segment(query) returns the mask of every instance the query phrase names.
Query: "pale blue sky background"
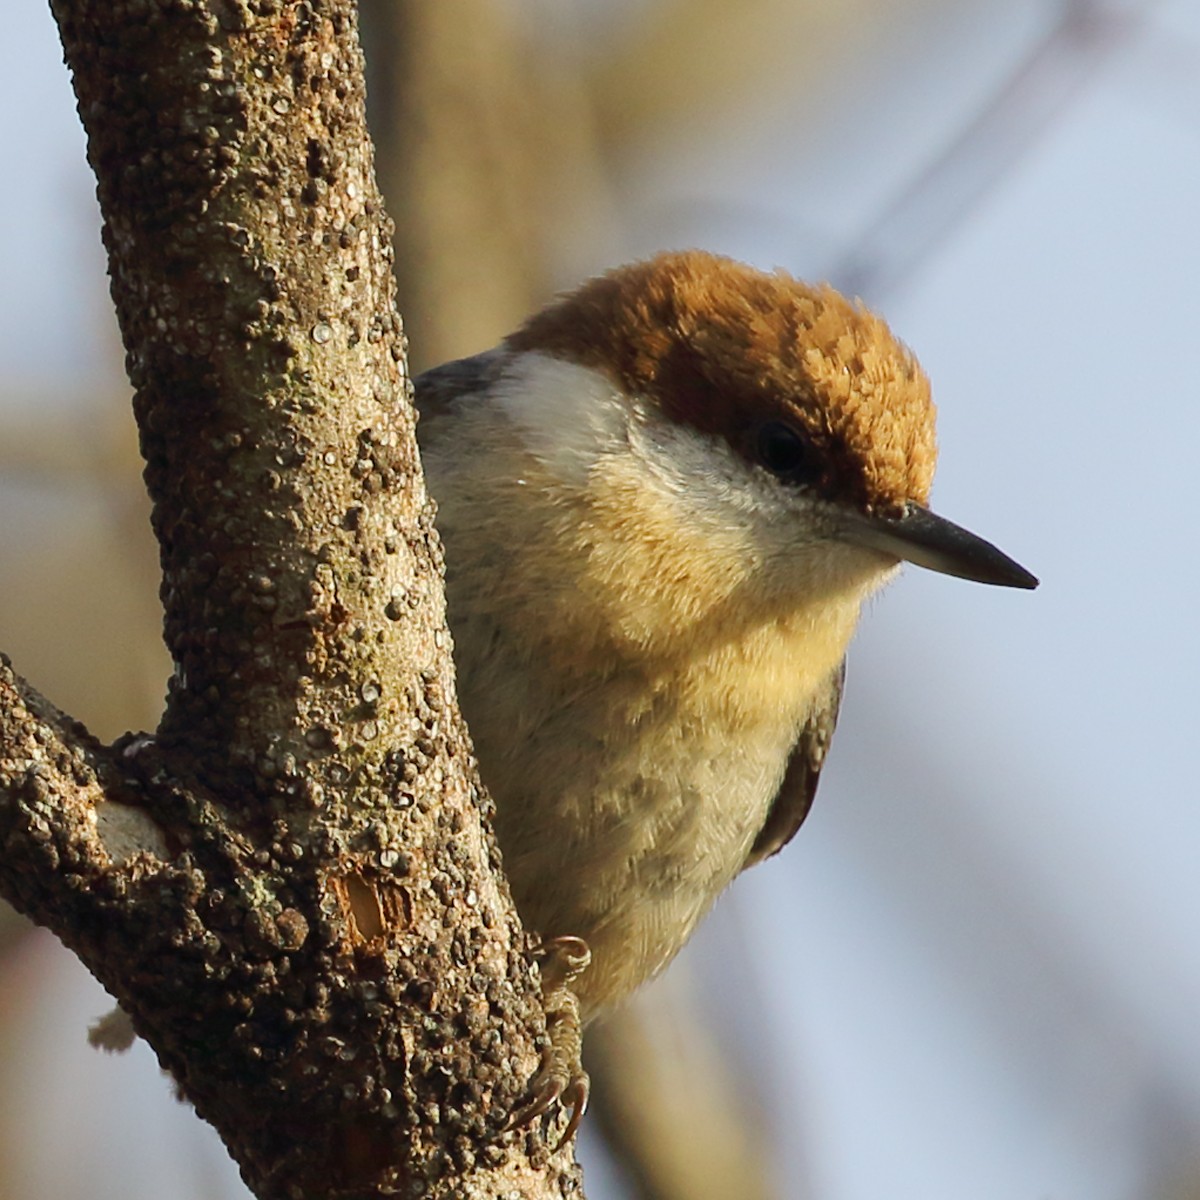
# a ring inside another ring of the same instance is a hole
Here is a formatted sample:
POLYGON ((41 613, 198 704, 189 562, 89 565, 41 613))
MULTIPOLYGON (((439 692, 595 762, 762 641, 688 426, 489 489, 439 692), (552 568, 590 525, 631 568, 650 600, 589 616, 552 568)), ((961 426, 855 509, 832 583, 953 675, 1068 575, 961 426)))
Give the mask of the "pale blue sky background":
MULTIPOLYGON (((942 170, 929 170, 1045 40, 1062 10, 1051 2, 962 0, 900 30, 890 23, 844 67, 816 117, 781 98, 629 153, 613 184, 621 216, 601 247, 583 240, 563 254, 562 279, 667 245, 697 244, 859 286, 917 352, 934 381, 943 450, 934 507, 1000 544, 1043 578, 1034 595, 987 589, 910 569, 872 608, 853 650, 844 716, 813 816, 785 855, 741 880, 687 953, 685 967, 703 981, 719 1025, 759 1076, 778 1141, 778 1177, 787 1200, 1149 1200, 1200 1159, 1200 812, 1197 802, 1197 456, 1200 445, 1200 2, 1111 6, 1099 41, 1061 39, 942 170)), ((64 404, 111 376, 103 267, 82 144, 50 17, 38 4, 11 5, 0 50, 0 98, 7 183, 0 191, 0 382, 34 384, 43 404, 64 404)), ((52 1103, 136 1108, 127 1152, 151 1178, 185 1163, 200 1196, 221 1155, 193 1147, 188 1114, 165 1103, 146 1051, 127 1061, 86 1057, 52 1103)), ((53 988, 30 1035, 32 1055, 69 1041, 103 1002, 65 982, 53 988)), ((596 1165, 588 1194, 610 1197, 596 1165)))

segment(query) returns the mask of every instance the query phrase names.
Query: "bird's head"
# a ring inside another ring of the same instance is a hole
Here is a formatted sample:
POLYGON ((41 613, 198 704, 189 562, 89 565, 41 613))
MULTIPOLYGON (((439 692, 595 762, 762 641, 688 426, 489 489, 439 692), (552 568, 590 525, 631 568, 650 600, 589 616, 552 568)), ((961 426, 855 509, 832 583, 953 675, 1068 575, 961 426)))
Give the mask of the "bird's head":
POLYGON ((833 576, 871 568, 885 573, 900 560, 980 582, 1031 589, 1037 579, 993 546, 927 508, 936 459, 935 414, 927 378, 914 357, 879 317, 827 286, 809 286, 780 271, 766 274, 719 255, 690 251, 664 254, 596 277, 536 314, 506 342, 510 350, 564 376, 554 385, 512 389, 515 413, 545 456, 582 472, 596 472, 606 453, 633 447, 647 482, 680 499, 682 514, 693 513, 698 534, 720 537, 722 529, 758 527, 755 542, 765 559, 791 558, 809 576, 823 564, 833 576), (588 371, 593 404, 578 404, 566 372, 588 371))

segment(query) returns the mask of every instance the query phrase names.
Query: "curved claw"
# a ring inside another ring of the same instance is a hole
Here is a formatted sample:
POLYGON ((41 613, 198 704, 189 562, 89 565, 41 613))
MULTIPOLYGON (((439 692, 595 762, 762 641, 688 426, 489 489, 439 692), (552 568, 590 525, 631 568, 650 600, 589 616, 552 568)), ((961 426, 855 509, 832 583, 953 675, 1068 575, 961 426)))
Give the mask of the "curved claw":
POLYGON ((547 1015, 548 1046, 541 1068, 530 1084, 530 1099, 508 1117, 500 1132, 507 1133, 522 1127, 550 1113, 558 1106, 571 1110, 566 1127, 553 1152, 560 1150, 576 1133, 587 1109, 591 1081, 580 1063, 582 1031, 578 999, 568 985, 590 964, 591 954, 586 942, 579 938, 565 936, 547 940, 541 947, 543 997, 547 1015))
POLYGON ((544 1071, 534 1078, 532 1087, 533 1093, 529 1101, 512 1113, 500 1131, 507 1133, 531 1123, 540 1117, 547 1114, 569 1087, 569 1082, 544 1071))
POLYGON ((574 1137, 587 1110, 590 1093, 590 1077, 581 1070, 567 1078, 546 1068, 535 1079, 533 1085, 534 1093, 529 1101, 510 1115, 500 1132, 507 1133, 523 1127, 546 1115, 559 1105, 571 1113, 563 1133, 551 1151, 555 1154, 574 1137))
POLYGON ((570 1109, 571 1114, 566 1127, 555 1148, 555 1153, 574 1137, 587 1110, 590 1093, 590 1078, 585 1072, 581 1072, 570 1081, 559 1097, 562 1107, 570 1109))

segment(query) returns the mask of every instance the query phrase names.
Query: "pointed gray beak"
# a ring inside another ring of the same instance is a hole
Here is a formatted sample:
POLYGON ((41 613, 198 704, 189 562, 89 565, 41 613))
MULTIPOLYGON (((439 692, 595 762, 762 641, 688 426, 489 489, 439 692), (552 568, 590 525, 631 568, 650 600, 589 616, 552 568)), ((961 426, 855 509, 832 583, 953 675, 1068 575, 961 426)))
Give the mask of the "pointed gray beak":
POLYGON ((1039 580, 992 544, 921 506, 910 502, 899 517, 865 516, 856 515, 845 527, 843 535, 846 540, 875 549, 894 557, 942 573, 982 583, 1027 589, 1037 588, 1039 580))

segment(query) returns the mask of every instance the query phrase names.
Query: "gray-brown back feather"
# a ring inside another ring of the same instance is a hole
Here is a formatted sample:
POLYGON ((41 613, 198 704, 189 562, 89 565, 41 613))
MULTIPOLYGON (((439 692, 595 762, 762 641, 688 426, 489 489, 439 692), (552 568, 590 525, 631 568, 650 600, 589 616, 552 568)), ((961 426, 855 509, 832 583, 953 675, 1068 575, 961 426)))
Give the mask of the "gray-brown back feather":
POLYGON ((467 358, 451 361, 423 372, 414 379, 414 396, 418 412, 430 416, 444 411, 455 401, 472 396, 491 387, 502 372, 505 356, 496 348, 467 358))

